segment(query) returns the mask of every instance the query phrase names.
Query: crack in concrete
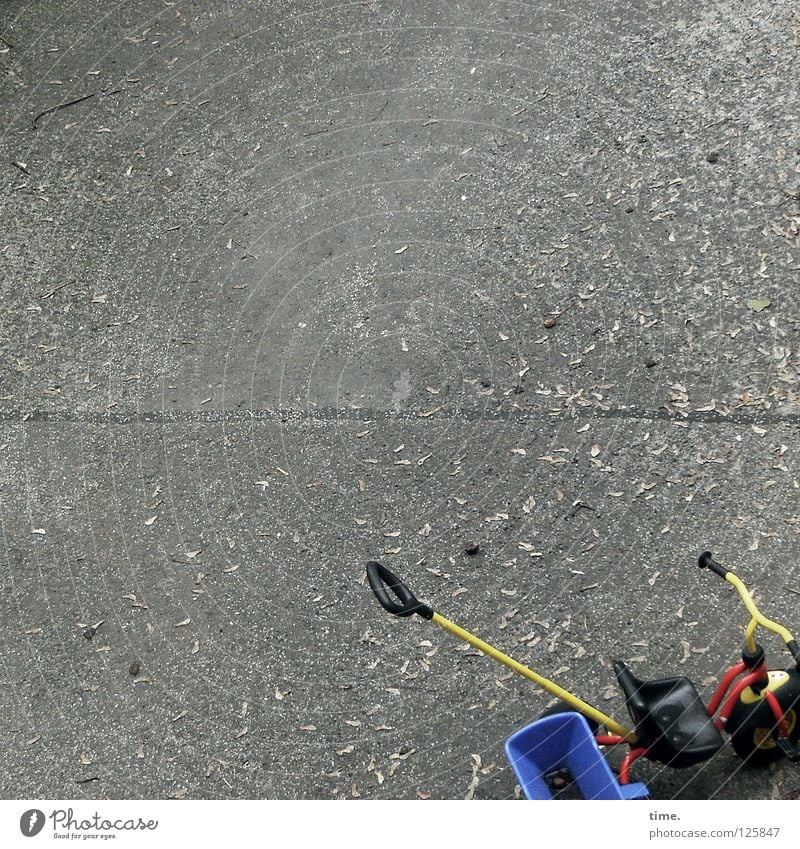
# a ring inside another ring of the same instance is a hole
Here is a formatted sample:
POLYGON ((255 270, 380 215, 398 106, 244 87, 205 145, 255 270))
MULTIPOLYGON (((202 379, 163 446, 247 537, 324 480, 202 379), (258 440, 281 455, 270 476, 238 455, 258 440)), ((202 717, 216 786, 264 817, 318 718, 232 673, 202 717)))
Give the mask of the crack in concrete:
POLYGON ((719 425, 775 425, 800 423, 800 412, 788 412, 739 410, 723 415, 714 411, 689 411, 678 416, 662 408, 654 409, 631 406, 601 408, 596 407, 559 411, 514 409, 492 410, 444 409, 431 412, 411 410, 340 408, 326 406, 316 408, 240 409, 115 411, 15 409, 0 410, 0 422, 17 423, 157 424, 206 423, 241 423, 261 421, 283 423, 310 421, 322 422, 349 421, 355 422, 388 421, 403 423, 434 421, 458 422, 503 421, 550 421, 568 418, 576 420, 611 419, 697 423, 719 425))

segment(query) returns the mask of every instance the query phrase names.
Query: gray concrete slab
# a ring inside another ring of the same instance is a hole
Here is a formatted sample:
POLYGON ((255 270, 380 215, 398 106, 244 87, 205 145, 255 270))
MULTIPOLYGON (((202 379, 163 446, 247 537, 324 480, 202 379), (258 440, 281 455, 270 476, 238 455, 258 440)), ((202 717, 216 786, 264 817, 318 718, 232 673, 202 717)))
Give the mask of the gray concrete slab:
MULTIPOLYGON (((570 10, 505 2, 412 3, 98 3, 5 3, 0 33, 3 196, 0 409, 0 638, 1 796, 73 798, 460 798, 478 777, 475 798, 514 798, 516 782, 501 752, 505 737, 548 706, 549 698, 422 622, 395 622, 380 610, 363 581, 366 560, 384 560, 438 609, 623 719, 610 662, 625 657, 644 675, 688 674, 704 694, 737 654, 746 617, 731 592, 694 566, 704 547, 741 570, 771 614, 796 626, 798 495, 798 176, 797 18, 791 3, 585 2, 570 10)), ((646 763, 639 771, 656 798, 779 798, 797 792, 797 766, 748 769, 727 749, 703 767, 677 772, 646 763)))

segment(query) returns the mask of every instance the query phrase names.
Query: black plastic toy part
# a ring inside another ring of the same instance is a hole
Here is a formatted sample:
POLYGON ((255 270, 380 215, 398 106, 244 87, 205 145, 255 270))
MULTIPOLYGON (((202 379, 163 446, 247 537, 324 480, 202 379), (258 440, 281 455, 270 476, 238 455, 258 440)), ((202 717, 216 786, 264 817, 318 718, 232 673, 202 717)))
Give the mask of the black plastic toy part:
POLYGON ((725 579, 730 570, 729 570, 713 559, 712 551, 705 551, 700 556, 698 562, 699 567, 702 569, 708 568, 722 578, 725 579))
POLYGON ((692 682, 683 677, 644 681, 638 679, 622 661, 614 664, 615 673, 625 696, 628 710, 634 723, 639 745, 647 749, 646 757, 675 768, 688 767, 708 760, 724 746, 724 739, 714 724, 692 682))
POLYGON ((403 582, 382 564, 371 560, 366 566, 368 581, 373 592, 381 605, 387 612, 400 617, 406 617, 417 614, 424 618, 429 620, 433 618, 434 612, 430 607, 420 602, 403 582), (392 592, 399 602, 393 600, 386 589, 392 592))

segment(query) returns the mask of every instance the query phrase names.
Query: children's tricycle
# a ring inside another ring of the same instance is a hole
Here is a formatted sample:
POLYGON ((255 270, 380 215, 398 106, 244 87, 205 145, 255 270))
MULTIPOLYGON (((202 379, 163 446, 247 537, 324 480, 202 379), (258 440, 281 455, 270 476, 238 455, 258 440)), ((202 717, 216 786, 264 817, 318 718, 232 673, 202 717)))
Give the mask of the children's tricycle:
POLYGON ((613 667, 634 725, 629 728, 450 621, 419 600, 404 583, 379 562, 367 563, 367 575, 370 587, 385 610, 401 618, 417 614, 537 684, 564 703, 511 736, 506 743, 506 753, 527 799, 552 799, 565 784, 577 789, 579 796, 592 799, 647 798, 646 785, 630 781, 631 766, 641 757, 675 768, 689 767, 713 758, 725 743, 721 732, 725 730, 737 755, 750 764, 761 765, 782 757, 800 761, 798 712, 800 708, 800 647, 787 628, 763 616, 742 580, 704 551, 698 565, 711 570, 735 587, 751 618, 745 632, 741 660, 726 672, 707 706, 693 684, 686 676, 642 681, 620 660, 613 667), (785 670, 768 669, 763 647, 755 640, 759 625, 781 637, 795 663, 785 670), (629 745, 616 775, 604 758, 601 747, 629 745))

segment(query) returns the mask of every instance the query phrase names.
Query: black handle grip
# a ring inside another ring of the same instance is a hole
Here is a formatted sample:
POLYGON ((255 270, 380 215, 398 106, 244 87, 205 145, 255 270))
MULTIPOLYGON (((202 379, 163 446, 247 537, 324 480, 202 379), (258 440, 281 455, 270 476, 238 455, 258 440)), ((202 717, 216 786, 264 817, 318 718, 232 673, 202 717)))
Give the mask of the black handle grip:
POLYGON ((708 568, 722 578, 725 579, 730 570, 727 569, 719 563, 714 560, 711 551, 705 551, 699 556, 698 564, 701 569, 708 568))
POLYGON ((407 617, 416 613, 426 619, 430 619, 434 616, 432 609, 418 601, 412 592, 402 581, 383 565, 371 560, 366 566, 368 582, 379 603, 387 612, 400 617, 407 617), (398 601, 393 600, 386 589, 391 591, 398 601))

